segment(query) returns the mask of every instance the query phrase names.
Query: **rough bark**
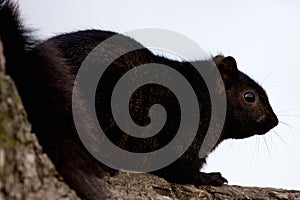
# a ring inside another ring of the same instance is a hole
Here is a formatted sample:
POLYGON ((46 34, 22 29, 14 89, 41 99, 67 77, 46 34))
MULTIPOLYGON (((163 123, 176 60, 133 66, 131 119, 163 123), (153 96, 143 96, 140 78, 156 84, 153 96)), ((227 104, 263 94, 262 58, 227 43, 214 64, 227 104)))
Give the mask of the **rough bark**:
MULTIPOLYGON (((44 153, 35 136, 31 131, 30 125, 27 120, 25 112, 12 80, 4 74, 4 58, 2 54, 2 49, 0 43, 0 200, 11 199, 17 200, 26 199, 34 200, 47 199, 67 199, 72 200, 79 199, 76 194, 63 180, 46 154, 44 153)), ((112 177, 105 177, 102 181, 104 190, 103 195, 98 199, 157 199, 161 200, 178 199, 300 199, 300 191, 284 190, 269 188, 245 187, 224 185, 223 187, 210 187, 208 186, 196 187, 192 185, 183 185, 170 183, 161 178, 148 174, 131 174, 121 172, 112 177)))
POLYGON ((13 82, 9 77, 4 75, 4 58, 2 52, 2 46, 0 41, 0 126, 0 200, 11 199, 17 200, 26 199, 30 200, 53 199, 74 200, 79 199, 74 191, 71 190, 67 184, 65 184, 61 176, 56 171, 54 166, 42 149, 37 140, 34 134, 31 133, 31 127, 26 118, 26 114, 13 82))

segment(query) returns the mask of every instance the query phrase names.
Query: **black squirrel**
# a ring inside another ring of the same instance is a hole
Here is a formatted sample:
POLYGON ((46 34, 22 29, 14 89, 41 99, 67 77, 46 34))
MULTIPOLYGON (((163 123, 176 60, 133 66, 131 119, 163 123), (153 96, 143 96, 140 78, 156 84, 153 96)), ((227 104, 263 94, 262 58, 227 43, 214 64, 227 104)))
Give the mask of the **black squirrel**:
MULTIPOLYGON (((79 138, 75 128, 72 113, 72 93, 74 81, 78 70, 84 59, 93 48, 106 39, 116 34, 110 31, 94 30, 81 31, 59 35, 42 42, 35 40, 30 30, 24 28, 20 19, 17 6, 9 1, 2 0, 0 6, 0 35, 6 61, 6 72, 14 80, 22 100, 34 133, 36 134, 44 150, 50 157, 58 170, 69 184, 75 189, 82 198, 89 199, 97 199, 101 193, 100 186, 102 177, 115 171, 103 165, 92 156, 83 145, 79 138)), ((227 108, 225 124, 220 138, 216 140, 216 145, 228 138, 241 139, 256 135, 264 134, 277 125, 278 120, 269 103, 267 95, 261 86, 246 75, 238 70, 236 60, 232 57, 219 55, 213 58, 220 72, 225 85, 227 102, 227 108)), ((199 150, 205 136, 210 117, 210 103, 206 86, 202 79, 193 78, 194 72, 190 63, 171 60, 164 57, 155 55, 145 48, 130 52, 111 63, 114 70, 108 71, 108 80, 116 81, 124 72, 115 71, 116 67, 125 71, 132 67, 151 62, 163 64, 171 67, 188 77, 192 78, 191 85, 197 85, 204 95, 200 98, 201 110, 201 126, 190 148, 178 159, 168 166, 153 173, 165 178, 170 181, 200 185, 205 184, 219 186, 228 181, 218 173, 207 174, 199 171, 205 162, 205 158, 198 158, 199 150)), ((156 98, 146 99, 147 105, 132 101, 131 108, 136 114, 132 113, 132 118, 142 125, 148 123, 147 109, 156 102, 162 104, 172 117, 167 128, 176 129, 178 118, 178 113, 172 106, 176 107, 178 102, 171 100, 172 94, 159 87, 156 98), (159 93, 163 93, 163 99, 159 93)), ((108 136, 119 147, 136 152, 146 152, 154 150, 166 144, 173 136, 173 130, 162 136, 141 142, 123 133, 108 136)), ((100 96, 109 90, 108 88, 97 89, 96 98, 96 105, 97 114, 104 114, 108 121, 113 121, 108 109, 109 107, 100 96)), ((91 127, 88 116, 83 118, 83 123, 87 129, 91 127)), ((113 122, 104 128, 117 130, 115 122, 113 122)), ((141 98, 145 101, 144 97, 151 92, 151 88, 144 88, 146 92, 141 98)), ((82 109, 88 111, 85 107, 85 101, 82 100, 82 109)), ((133 39, 128 38, 131 42, 136 43, 133 39)), ((83 90, 82 92, 79 96, 85 95, 83 90)))

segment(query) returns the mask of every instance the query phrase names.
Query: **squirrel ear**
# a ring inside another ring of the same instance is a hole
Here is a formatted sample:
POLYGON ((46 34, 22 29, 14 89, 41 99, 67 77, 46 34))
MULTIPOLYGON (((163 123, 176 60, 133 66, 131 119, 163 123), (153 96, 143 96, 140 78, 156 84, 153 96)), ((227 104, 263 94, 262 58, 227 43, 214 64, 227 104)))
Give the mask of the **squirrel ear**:
POLYGON ((230 87, 230 86, 234 81, 236 78, 238 73, 237 64, 234 58, 230 56, 226 57, 222 56, 223 55, 219 55, 215 57, 213 59, 217 66, 220 72, 226 88, 230 87))

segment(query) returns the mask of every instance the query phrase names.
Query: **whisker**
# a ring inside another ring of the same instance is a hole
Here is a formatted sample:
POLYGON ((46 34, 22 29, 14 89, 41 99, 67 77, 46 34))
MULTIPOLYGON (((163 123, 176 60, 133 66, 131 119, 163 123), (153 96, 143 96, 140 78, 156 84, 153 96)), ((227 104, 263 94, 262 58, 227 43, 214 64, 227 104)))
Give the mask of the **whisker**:
POLYGON ((271 154, 268 146, 266 140, 264 136, 263 139, 263 140, 266 146, 269 156, 271 156, 271 154))
MULTIPOLYGON (((257 142, 258 138, 256 135, 255 138, 256 140, 253 152, 251 158, 250 163, 253 163, 254 158, 256 150, 258 145, 258 140, 257 142)), ((251 167, 250 165, 249 167, 251 167)))
POLYGON ((270 75, 271 76, 273 72, 270 72, 269 74, 264 77, 260 84, 260 85, 264 85, 263 84, 269 77, 270 79, 270 75))
POLYGON ((283 142, 286 149, 288 153, 290 158, 291 158, 292 162, 294 160, 289 148, 288 147, 287 143, 283 140, 283 139, 278 133, 278 131, 277 133, 274 129, 273 131, 278 138, 283 142))
POLYGON ((279 134, 274 130, 273 131, 277 136, 285 145, 286 147, 287 145, 287 144, 279 134))
POLYGON ((282 121, 279 121, 279 122, 288 127, 295 130, 296 132, 300 133, 300 130, 289 124, 282 121))
MULTIPOLYGON (((273 136, 272 138, 273 134, 268 135, 271 136, 269 138, 271 142, 269 143, 273 144, 273 136)), ((271 132, 272 134, 273 129, 271 132)))
POLYGON ((260 144, 260 140, 257 136, 258 140, 258 145, 257 148, 258 146, 257 150, 256 161, 257 164, 259 156, 260 144))
POLYGON ((300 111, 300 109, 295 108, 297 109, 290 108, 292 109, 290 109, 280 110, 275 113, 280 113, 294 111, 300 111))
POLYGON ((279 114, 280 117, 300 117, 300 115, 283 115, 279 114))

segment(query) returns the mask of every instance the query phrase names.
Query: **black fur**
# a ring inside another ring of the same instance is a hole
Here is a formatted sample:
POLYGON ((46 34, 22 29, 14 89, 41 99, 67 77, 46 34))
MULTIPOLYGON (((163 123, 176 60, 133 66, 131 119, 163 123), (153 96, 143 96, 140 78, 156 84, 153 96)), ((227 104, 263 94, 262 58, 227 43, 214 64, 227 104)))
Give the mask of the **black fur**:
MULTIPOLYGON (((35 133, 44 149, 53 161, 56 167, 66 180, 78 193, 83 199, 97 199, 102 196, 101 177, 114 172, 103 165, 90 155, 81 142, 75 128, 72 113, 72 92, 75 76, 83 60, 94 47, 102 41, 117 33, 97 30, 82 31, 60 35, 42 43, 34 40, 30 32, 23 27, 19 18, 16 5, 6 1, 1 1, 0 14, 0 35, 4 48, 7 72, 14 80, 35 133)), ((231 57, 218 56, 214 59, 220 71, 225 84, 228 106, 226 122, 222 134, 217 143, 229 138, 245 138, 257 134, 264 134, 278 124, 278 120, 269 103, 265 91, 256 83, 246 75, 238 70, 235 60, 231 57), (250 103, 245 101, 244 94, 249 91, 253 92, 256 97, 256 102, 250 103)), ((201 91, 202 96, 198 96, 201 104, 201 126, 197 135, 191 146, 183 156, 169 166, 154 173, 169 180, 183 183, 221 185, 226 181, 219 173, 207 174, 198 171, 206 161, 198 157, 199 149, 203 141, 210 118, 210 103, 207 89, 202 79, 194 77, 196 73, 188 62, 179 62, 155 55, 146 49, 131 52, 119 58, 112 64, 112 69, 108 73, 108 80, 116 81, 122 72, 141 64, 153 62, 171 66, 191 80, 191 84, 201 91)), ((111 140, 121 148, 137 152, 145 152, 157 149, 165 144, 173 136, 171 131, 166 131, 166 135, 161 138, 154 137, 141 143, 125 134, 111 135, 111 140)), ((112 119, 107 109, 106 100, 99 96, 108 92, 110 85, 104 88, 98 88, 96 98, 96 106, 98 113, 112 119)), ((150 101, 158 102, 164 105, 172 117, 170 128, 177 127, 176 119, 177 113, 172 108, 177 105, 176 101, 154 98, 150 101)), ((147 124, 147 117, 140 117, 145 115, 146 106, 138 103, 133 100, 130 108, 137 111, 137 115, 132 114, 138 123, 147 124)), ((93 129, 93 125, 89 123, 88 108, 84 99, 84 90, 76 95, 83 100, 77 108, 88 114, 83 119, 82 125, 88 130, 93 129)), ((162 92, 167 99, 173 96, 162 88, 155 92, 159 98, 162 92)), ((145 87, 146 92, 140 98, 147 99, 150 90, 145 87)), ((116 125, 113 123, 105 128, 116 130, 116 125)), ((132 39, 131 43, 138 43, 132 39)))

